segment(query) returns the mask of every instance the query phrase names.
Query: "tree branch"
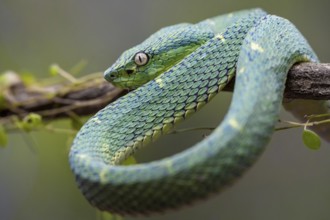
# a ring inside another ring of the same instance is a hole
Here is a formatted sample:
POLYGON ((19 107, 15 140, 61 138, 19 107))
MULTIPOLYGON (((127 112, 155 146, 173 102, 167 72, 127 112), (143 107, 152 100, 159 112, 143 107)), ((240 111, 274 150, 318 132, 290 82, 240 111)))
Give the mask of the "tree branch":
POLYGON ((301 63, 301 64, 293 66, 289 72, 284 96, 287 98, 298 99, 328 100, 330 100, 330 64, 301 63))
MULTIPOLYGON (((300 63, 293 66, 289 71, 284 94, 284 98, 295 99, 301 99, 324 100, 330 100, 330 63, 324 63, 320 64, 314 63, 300 63)), ((234 79, 225 87, 224 91, 233 91, 234 83, 234 79)))
MULTIPOLYGON (((23 117, 32 112, 39 114, 46 119, 51 119, 61 117, 69 117, 73 114, 81 116, 95 113, 109 103, 126 94, 128 92, 117 88, 103 80, 101 73, 89 75, 73 82, 64 82, 47 85, 34 84, 26 87, 17 74, 11 72, 7 72, 4 77, 7 81, 6 86, 0 87, 0 91, 3 97, 0 96, 0 121, 8 121, 13 116, 23 117)), ((289 72, 284 97, 294 99, 317 99, 330 100, 330 64, 301 63, 293 66, 289 72)), ((234 80, 226 86, 225 91, 233 91, 234 80)))

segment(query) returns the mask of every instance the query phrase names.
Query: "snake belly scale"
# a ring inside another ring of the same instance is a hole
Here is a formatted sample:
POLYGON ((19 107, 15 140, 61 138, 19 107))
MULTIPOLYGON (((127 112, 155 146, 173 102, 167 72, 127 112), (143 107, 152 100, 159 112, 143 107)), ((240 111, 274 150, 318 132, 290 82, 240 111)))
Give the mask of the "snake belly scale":
POLYGON ((79 188, 90 203, 101 210, 126 215, 147 214, 180 207, 219 191, 234 181, 251 166, 265 148, 273 132, 279 114, 287 71, 296 62, 317 62, 317 57, 296 28, 288 20, 268 14, 259 9, 252 9, 214 17, 196 24, 180 24, 161 29, 140 44, 124 52, 119 58, 105 73, 105 79, 120 87, 137 89, 122 97, 101 110, 86 123, 79 132, 74 141, 69 155, 71 168, 75 176, 79 188), (175 125, 187 118, 206 104, 223 88, 235 74, 236 80, 232 102, 228 112, 221 124, 209 136, 190 148, 180 153, 157 161, 129 166, 119 165, 137 150, 172 130, 175 125))

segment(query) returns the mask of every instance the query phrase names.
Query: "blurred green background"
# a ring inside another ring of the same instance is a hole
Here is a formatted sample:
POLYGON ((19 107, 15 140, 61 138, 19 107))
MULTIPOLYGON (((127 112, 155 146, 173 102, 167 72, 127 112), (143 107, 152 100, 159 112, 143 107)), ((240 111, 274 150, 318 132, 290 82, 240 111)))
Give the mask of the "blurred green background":
MULTIPOLYGON (((330 62, 329 41, 330 37, 329 20, 330 22, 329 0, 271 0, 267 1, 257 0, 246 1, 238 0, 225 1, 221 0, 199 0, 123 1, 99 0, 95 1, 81 0, 0 0, 0 71, 13 70, 20 72, 31 72, 38 77, 48 77, 48 66, 55 62, 68 69, 84 58, 89 63, 82 73, 86 74, 95 71, 103 71, 114 62, 121 52, 140 42, 161 27, 181 22, 196 22, 209 17, 245 8, 261 7, 269 12, 290 19, 306 37, 323 62, 330 62)), ((222 193, 207 200, 186 208, 150 218, 162 220, 169 219, 225 219, 236 220, 240 219, 295 220, 330 220, 330 146, 324 142, 322 149, 316 152, 306 149, 301 142, 301 129, 276 132, 267 149, 258 162, 235 184, 222 193)), ((39 132, 31 135, 17 134, 10 135, 10 145, 5 149, 0 149, 0 220, 46 220, 71 219, 89 220, 96 219, 96 211, 85 200, 78 190, 69 168, 67 155, 69 150, 68 137, 64 135, 39 132)), ((150 160, 182 150, 176 146, 186 147, 202 138, 203 133, 186 133, 164 138, 157 146, 146 149, 137 157, 141 161, 150 160)), ((230 95, 223 94, 185 125, 188 126, 210 126, 219 123, 230 101, 230 95)), ((68 125, 68 121, 59 121, 59 126, 68 125)), ((284 111, 281 118, 292 119, 284 111)))

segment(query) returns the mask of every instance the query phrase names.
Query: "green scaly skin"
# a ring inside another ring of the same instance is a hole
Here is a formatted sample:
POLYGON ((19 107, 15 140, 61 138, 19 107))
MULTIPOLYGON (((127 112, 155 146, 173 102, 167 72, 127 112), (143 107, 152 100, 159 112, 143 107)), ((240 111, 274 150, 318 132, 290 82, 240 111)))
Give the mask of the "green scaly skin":
POLYGON ((302 61, 318 61, 316 56, 306 41, 292 24, 285 19, 269 15, 258 9, 237 12, 205 20, 197 24, 181 24, 161 29, 141 44, 123 53, 114 65, 105 72, 105 78, 118 86, 126 88, 139 88, 104 108, 89 120, 82 128, 75 139, 70 154, 70 165, 75 175, 78 186, 90 203, 100 209, 124 215, 147 214, 180 207, 217 192, 230 184, 252 165, 264 149, 272 134, 278 117, 287 72, 294 63, 302 61), (171 131, 176 124, 184 120, 211 100, 228 82, 236 71, 236 79, 234 93, 230 109, 222 123, 208 137, 189 149, 170 157, 158 161, 130 166, 123 166, 119 164, 140 148, 155 140, 160 136, 171 131), (147 53, 150 61, 141 67, 135 64, 134 57, 137 52, 147 53))

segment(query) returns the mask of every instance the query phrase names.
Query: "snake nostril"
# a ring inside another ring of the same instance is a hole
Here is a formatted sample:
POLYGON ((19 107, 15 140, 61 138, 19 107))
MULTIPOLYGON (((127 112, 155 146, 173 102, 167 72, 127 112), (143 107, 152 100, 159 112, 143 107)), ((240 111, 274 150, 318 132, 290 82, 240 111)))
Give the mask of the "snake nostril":
POLYGON ((114 72, 110 74, 110 78, 112 79, 116 78, 117 74, 118 73, 114 72))
POLYGON ((116 76, 112 73, 107 74, 107 77, 106 78, 110 79, 114 79, 115 77, 116 76))
POLYGON ((109 81, 111 81, 115 79, 116 79, 117 72, 113 71, 106 71, 104 74, 105 79, 109 81))

